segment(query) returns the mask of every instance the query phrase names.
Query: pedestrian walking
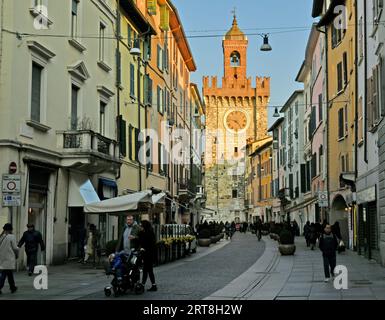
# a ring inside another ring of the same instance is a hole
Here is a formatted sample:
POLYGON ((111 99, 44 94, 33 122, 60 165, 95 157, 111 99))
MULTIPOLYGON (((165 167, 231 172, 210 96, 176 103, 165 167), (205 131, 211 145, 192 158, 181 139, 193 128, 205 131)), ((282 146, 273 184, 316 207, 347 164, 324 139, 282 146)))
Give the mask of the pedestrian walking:
POLYGON ((119 240, 116 248, 116 252, 119 252, 124 250, 126 253, 130 253, 132 249, 136 249, 138 246, 138 235, 140 230, 139 226, 134 219, 133 215, 128 214, 126 218, 126 223, 119 237, 119 240))
POLYGON ((152 227, 150 222, 146 220, 141 222, 141 229, 138 235, 140 249, 144 251, 143 254, 143 270, 142 283, 144 287, 147 281, 147 277, 149 276, 152 286, 146 291, 157 291, 157 286, 155 280, 154 272, 153 270, 154 258, 156 250, 156 241, 155 234, 152 227))
POLYGON ((304 235, 306 242, 307 247, 310 247, 310 236, 311 234, 310 221, 307 221, 304 227, 304 235))
POLYGON ((323 233, 320 238, 320 244, 319 246, 323 256, 324 271, 325 277, 325 282, 330 282, 330 275, 334 276, 334 270, 336 266, 336 253, 338 246, 338 240, 335 234, 332 233, 331 226, 327 224, 323 233))
POLYGON ((310 228, 309 240, 311 248, 311 250, 315 250, 314 249, 316 245, 317 239, 317 229, 314 223, 311 223, 310 228))
POLYGON ((27 260, 28 276, 32 276, 34 269, 37 264, 37 258, 39 246, 40 246, 41 251, 45 251, 45 245, 43 240, 42 235, 38 230, 35 230, 35 226, 29 223, 27 226, 27 231, 24 232, 23 235, 18 244, 19 249, 25 244, 25 252, 27 256, 27 260))
POLYGON ((255 231, 258 238, 258 241, 260 241, 262 236, 262 222, 258 217, 256 224, 256 231, 255 231))
POLYGON ((293 227, 294 235, 296 236, 300 236, 299 227, 297 222, 296 221, 295 219, 293 222, 293 227))
POLYGON ((341 234, 340 225, 339 227, 339 222, 337 221, 332 225, 331 229, 332 227, 332 233, 339 239, 337 240, 341 240, 342 239, 341 234))
POLYGON ((246 233, 247 232, 248 224, 249 223, 245 222, 243 224, 243 233, 246 233))
POLYGON ((3 231, 0 236, 0 294, 2 294, 2 290, 4 286, 7 277, 10 288, 11 293, 15 293, 17 290, 13 274, 13 270, 15 270, 16 259, 18 258, 19 249, 18 249, 15 236, 12 233, 13 229, 12 224, 8 223, 3 226, 3 231))
POLYGON ((85 252, 84 264, 85 262, 86 264, 91 256, 93 259, 94 264, 96 260, 96 256, 98 255, 100 243, 100 234, 94 224, 90 224, 88 234, 86 241, 85 252))

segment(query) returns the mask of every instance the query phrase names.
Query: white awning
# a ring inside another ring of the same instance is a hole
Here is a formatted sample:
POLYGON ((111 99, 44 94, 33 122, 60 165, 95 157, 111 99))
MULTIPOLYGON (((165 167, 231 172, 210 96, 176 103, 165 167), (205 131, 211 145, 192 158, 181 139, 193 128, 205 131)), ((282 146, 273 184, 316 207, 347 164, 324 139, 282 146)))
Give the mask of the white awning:
POLYGON ((68 207, 82 207, 87 204, 100 201, 99 197, 96 192, 90 180, 86 176, 71 174, 69 184, 68 207))
POLYGON ((97 214, 102 213, 113 213, 133 211, 137 210, 140 203, 153 204, 152 193, 149 189, 145 191, 137 192, 135 193, 110 199, 102 201, 91 203, 84 206, 84 212, 89 213, 93 213, 97 214))
POLYGON ((161 192, 161 193, 153 195, 152 198, 152 203, 155 205, 159 203, 159 204, 164 203, 164 202, 166 195, 164 192, 161 192))

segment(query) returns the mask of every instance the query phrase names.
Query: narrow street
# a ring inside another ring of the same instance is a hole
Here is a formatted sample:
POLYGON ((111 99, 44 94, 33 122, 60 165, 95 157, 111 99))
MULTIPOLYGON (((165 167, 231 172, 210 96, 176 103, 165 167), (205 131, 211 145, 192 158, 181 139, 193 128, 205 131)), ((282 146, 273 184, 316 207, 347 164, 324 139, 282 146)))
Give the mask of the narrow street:
POLYGON ((174 300, 198 300, 203 299, 218 290, 224 287, 252 266, 264 252, 265 246, 263 241, 258 242, 256 236, 250 233, 245 234, 237 232, 231 241, 222 240, 209 248, 198 247, 198 252, 184 259, 155 268, 155 274, 158 286, 158 292, 146 292, 142 295, 137 295, 130 293, 122 297, 116 298, 112 297, 106 298, 103 291, 104 287, 112 280, 106 277, 103 270, 85 269, 77 264, 70 264, 63 266, 50 267, 48 271, 48 291, 38 291, 33 289, 33 277, 28 277, 25 272, 16 272, 16 283, 19 289, 17 293, 12 296, 5 287, 1 299, 26 299, 30 300, 38 299, 51 300, 62 299, 66 300, 77 299, 99 299, 174 300))

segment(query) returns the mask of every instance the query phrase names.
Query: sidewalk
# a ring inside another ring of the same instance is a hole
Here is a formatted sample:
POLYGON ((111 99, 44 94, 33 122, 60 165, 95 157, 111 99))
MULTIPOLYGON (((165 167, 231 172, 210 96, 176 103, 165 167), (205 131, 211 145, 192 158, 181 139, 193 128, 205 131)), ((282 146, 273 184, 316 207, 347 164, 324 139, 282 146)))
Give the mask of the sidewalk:
POLYGON ((230 284, 207 297, 205 300, 216 300, 220 299, 235 300, 351 300, 355 299, 376 300, 385 300, 385 268, 360 256, 356 252, 348 251, 337 256, 337 265, 343 265, 347 267, 349 284, 347 290, 335 290, 332 281, 328 283, 323 282, 324 278, 322 256, 318 248, 313 251, 307 248, 303 237, 296 237, 296 252, 294 256, 281 256, 276 242, 265 236, 266 249, 262 257, 250 268, 244 274, 233 280, 230 284))
MULTIPOLYGON (((92 264, 83 265, 76 262, 70 262, 64 265, 54 266, 48 266, 48 290, 35 290, 33 285, 36 275, 29 277, 26 271, 20 271, 15 273, 15 279, 18 290, 14 295, 9 292, 8 283, 6 283, 0 296, 0 300, 65 300, 82 299, 99 293, 104 298, 103 288, 110 283, 111 279, 106 276, 102 264, 94 268, 92 264)), ((179 260, 163 265, 159 266, 155 268, 155 273, 169 270, 190 261, 197 260, 222 248, 231 242, 222 239, 221 241, 208 247, 198 247, 196 253, 179 260)))

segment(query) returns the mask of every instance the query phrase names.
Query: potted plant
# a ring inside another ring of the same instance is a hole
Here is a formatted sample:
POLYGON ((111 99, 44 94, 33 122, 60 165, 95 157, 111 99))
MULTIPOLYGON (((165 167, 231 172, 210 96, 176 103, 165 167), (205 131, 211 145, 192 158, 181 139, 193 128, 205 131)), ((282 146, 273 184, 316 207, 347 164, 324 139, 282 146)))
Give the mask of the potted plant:
POLYGON ((207 247, 210 246, 211 242, 210 235, 210 230, 208 229, 203 229, 199 231, 198 238, 198 245, 203 247, 207 247))
POLYGON ((296 247, 294 243, 294 238, 290 231, 286 229, 283 229, 279 236, 279 247, 278 247, 281 254, 282 255, 292 255, 295 253, 296 247))

